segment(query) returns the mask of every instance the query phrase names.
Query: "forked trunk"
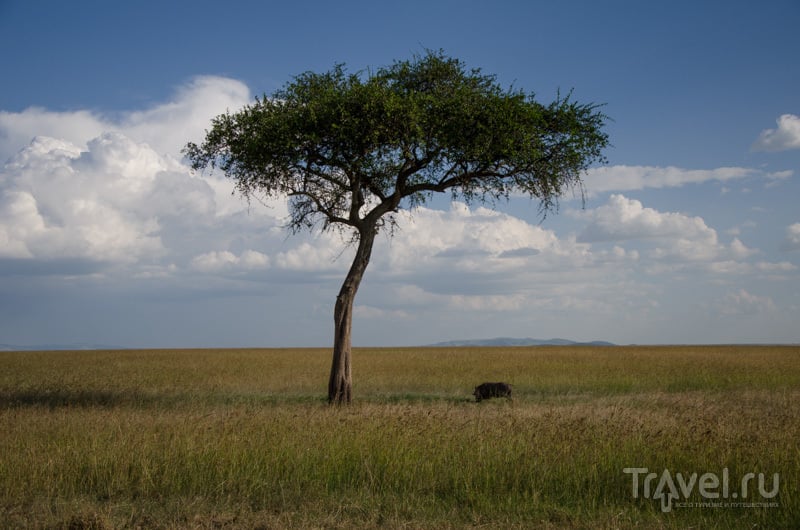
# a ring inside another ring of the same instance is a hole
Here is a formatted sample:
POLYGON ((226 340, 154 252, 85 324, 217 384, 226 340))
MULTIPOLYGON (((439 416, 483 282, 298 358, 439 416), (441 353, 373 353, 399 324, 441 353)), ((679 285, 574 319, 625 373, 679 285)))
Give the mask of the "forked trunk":
POLYGON ((328 404, 349 404, 352 399, 351 344, 351 334, 354 299, 362 278, 370 259, 375 235, 375 229, 361 231, 356 255, 337 297, 334 313, 335 332, 332 364, 328 389, 328 404))

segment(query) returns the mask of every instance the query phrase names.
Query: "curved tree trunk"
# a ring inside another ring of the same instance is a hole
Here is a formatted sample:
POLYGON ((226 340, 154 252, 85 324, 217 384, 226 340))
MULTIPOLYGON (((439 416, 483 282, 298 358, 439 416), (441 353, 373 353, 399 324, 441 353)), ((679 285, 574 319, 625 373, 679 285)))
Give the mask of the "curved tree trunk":
POLYGON ((350 404, 352 397, 351 353, 351 334, 354 299, 370 258, 376 232, 375 228, 371 227, 359 233, 359 242, 355 257, 337 297, 334 313, 335 332, 332 363, 328 389, 328 404, 350 404))

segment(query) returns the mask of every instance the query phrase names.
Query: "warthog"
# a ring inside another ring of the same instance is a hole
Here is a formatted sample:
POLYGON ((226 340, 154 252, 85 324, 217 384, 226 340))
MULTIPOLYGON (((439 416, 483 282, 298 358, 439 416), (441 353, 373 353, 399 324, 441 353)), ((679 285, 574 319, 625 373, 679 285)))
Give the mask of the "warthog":
POLYGON ((511 400, 512 396, 512 388, 510 384, 502 382, 490 383, 486 382, 476 387, 473 393, 476 399, 476 403, 482 400, 497 397, 505 397, 511 400))

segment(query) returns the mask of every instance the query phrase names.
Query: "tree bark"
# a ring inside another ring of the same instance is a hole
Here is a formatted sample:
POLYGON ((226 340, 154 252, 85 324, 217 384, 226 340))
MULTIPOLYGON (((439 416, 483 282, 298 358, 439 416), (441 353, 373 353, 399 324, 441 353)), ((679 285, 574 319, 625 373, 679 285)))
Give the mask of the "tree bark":
POLYGON ((350 404, 352 397, 351 347, 351 335, 354 298, 369 262, 376 233, 376 227, 372 226, 359 231, 359 242, 355 257, 338 295, 336 301, 334 313, 334 321, 335 329, 332 364, 328 388, 328 402, 332 405, 350 404))

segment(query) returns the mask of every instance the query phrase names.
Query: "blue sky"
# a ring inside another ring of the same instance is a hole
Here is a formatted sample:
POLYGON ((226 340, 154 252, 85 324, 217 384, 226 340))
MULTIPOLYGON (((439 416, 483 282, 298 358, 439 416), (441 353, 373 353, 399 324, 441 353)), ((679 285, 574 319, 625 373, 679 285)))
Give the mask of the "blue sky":
POLYGON ((286 204, 248 205, 231 193, 232 185, 218 174, 191 174, 180 155, 182 144, 200 139, 213 116, 275 91, 297 74, 344 63, 354 72, 436 48, 548 102, 560 91, 573 90, 575 100, 605 104, 611 140, 607 165, 586 173, 587 203, 565 196, 558 214, 542 220, 529 200, 516 198, 492 211, 439 198, 406 216, 396 237, 380 241, 356 300, 355 345, 417 345, 453 339, 507 336, 646 343, 799 342, 800 296, 800 74, 799 5, 794 1, 736 2, 469 2, 69 2, 0 0, 0 253, 0 344, 99 343, 133 347, 322 346, 331 344, 333 301, 352 254, 333 235, 288 235, 281 227, 286 204))

